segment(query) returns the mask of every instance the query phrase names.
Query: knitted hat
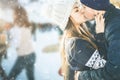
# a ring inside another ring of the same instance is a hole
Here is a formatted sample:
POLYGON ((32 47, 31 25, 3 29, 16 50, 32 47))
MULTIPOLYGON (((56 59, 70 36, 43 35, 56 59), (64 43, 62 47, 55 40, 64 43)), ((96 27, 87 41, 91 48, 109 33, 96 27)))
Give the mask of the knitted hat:
POLYGON ((52 17, 51 17, 56 24, 60 26, 59 27, 63 30, 64 30, 66 26, 70 16, 70 14, 73 8, 73 5, 76 4, 74 3, 78 1, 76 0, 58 0, 58 2, 57 0, 53 6, 52 13, 52 17))
POLYGON ((107 10, 107 8, 108 8, 110 4, 109 0, 80 0, 82 4, 83 4, 93 9, 98 10, 107 10))

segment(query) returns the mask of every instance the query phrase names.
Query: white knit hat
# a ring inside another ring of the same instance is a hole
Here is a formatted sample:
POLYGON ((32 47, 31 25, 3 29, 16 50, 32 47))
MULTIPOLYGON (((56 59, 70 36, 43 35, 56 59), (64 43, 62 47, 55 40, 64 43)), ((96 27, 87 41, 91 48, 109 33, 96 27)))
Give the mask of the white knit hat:
MULTIPOLYGON (((59 0, 54 3, 52 7, 52 14, 51 14, 52 16, 51 17, 56 24, 59 25, 59 26, 63 30, 64 30, 68 22, 70 15, 71 12, 73 8, 73 6, 75 4, 75 2, 77 2, 78 0, 59 0)), ((50 13, 51 13, 51 12, 50 13)))

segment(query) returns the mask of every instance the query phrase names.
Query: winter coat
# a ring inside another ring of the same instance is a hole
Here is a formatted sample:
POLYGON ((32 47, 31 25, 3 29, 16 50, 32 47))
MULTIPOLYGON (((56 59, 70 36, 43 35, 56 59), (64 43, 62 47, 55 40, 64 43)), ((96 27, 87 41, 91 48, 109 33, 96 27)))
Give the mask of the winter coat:
POLYGON ((96 69, 100 68, 104 66, 106 62, 104 58, 103 60, 98 50, 93 47, 89 42, 80 38, 75 37, 73 38, 67 38, 65 42, 65 49, 67 57, 67 60, 71 68, 76 71, 82 71, 87 70, 96 69))
POLYGON ((107 44, 107 61, 105 65, 105 67, 98 69, 83 71, 81 72, 79 76, 79 80, 120 80, 120 10, 115 8, 113 5, 111 5, 106 12, 104 16, 105 18, 105 37, 107 44))

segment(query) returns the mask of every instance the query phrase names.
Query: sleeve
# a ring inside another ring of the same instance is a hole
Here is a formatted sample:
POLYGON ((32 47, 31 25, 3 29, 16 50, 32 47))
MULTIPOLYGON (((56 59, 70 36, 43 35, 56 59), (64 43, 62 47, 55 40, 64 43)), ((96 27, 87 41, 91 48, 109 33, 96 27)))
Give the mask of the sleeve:
POLYGON ((68 48, 71 50, 69 50, 67 58, 69 63, 72 68, 72 69, 77 70, 83 71, 84 70, 97 69, 104 66, 106 61, 103 59, 101 57, 98 51, 94 48, 93 49, 92 45, 88 42, 84 40, 78 39, 74 41, 74 45, 71 46, 72 49, 68 48))
MULTIPOLYGON (((111 76, 115 79, 112 80, 119 80, 120 78, 120 24, 117 23, 119 21, 115 21, 117 22, 113 24, 109 25, 108 30, 108 34, 106 31, 106 38, 108 43, 107 52, 107 62, 105 66, 106 69, 108 74, 113 75, 111 76)), ((120 19, 119 20, 120 22, 120 19)))
POLYGON ((101 56, 105 59, 107 59, 107 53, 106 55, 107 51, 107 48, 106 50, 107 43, 105 38, 105 34, 103 33, 99 33, 94 35, 95 39, 95 42, 98 48, 98 50, 101 56))

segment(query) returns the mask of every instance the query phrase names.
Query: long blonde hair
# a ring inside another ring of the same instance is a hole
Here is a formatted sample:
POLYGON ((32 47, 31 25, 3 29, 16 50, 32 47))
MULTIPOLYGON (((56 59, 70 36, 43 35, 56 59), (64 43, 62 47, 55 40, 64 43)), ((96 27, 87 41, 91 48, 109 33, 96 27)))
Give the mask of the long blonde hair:
MULTIPOLYGON (((81 24, 80 27, 75 27, 70 19, 69 20, 67 26, 66 26, 62 41, 61 45, 61 49, 62 63, 62 68, 65 74, 66 72, 66 70, 68 65, 66 61, 65 45, 65 39, 69 37, 69 38, 76 37, 80 38, 87 41, 96 49, 98 49, 96 45, 92 40, 94 40, 94 37, 93 36, 89 31, 86 25, 84 24, 86 23, 81 24)), ((74 44, 73 46, 75 46, 74 44)))
POLYGON ((69 37, 69 38, 73 37, 77 37, 87 41, 95 48, 97 49, 97 46, 96 45, 92 40, 96 39, 94 37, 89 31, 85 23, 80 24, 80 27, 75 27, 71 20, 69 19, 67 26, 65 30, 64 36, 65 35, 67 35, 63 37, 69 37))

